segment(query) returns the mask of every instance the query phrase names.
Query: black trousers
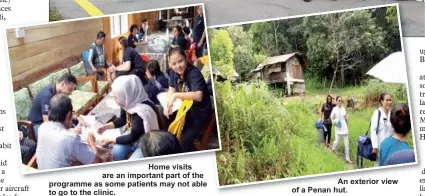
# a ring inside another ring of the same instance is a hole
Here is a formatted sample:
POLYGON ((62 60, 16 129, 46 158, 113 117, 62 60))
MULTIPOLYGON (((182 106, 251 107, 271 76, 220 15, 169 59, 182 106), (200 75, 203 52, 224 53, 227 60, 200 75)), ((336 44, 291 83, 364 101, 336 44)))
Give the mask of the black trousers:
MULTIPOLYGON (((201 136, 202 132, 210 119, 212 115, 212 110, 210 111, 202 112, 194 111, 190 111, 193 109, 190 109, 186 115, 182 133, 180 140, 184 152, 190 152, 197 151, 197 150, 194 144, 195 140, 200 136, 201 136)), ((176 111, 170 118, 170 124, 174 120, 177 113, 176 111)))
POLYGON ((327 139, 327 143, 330 144, 331 138, 331 136, 332 124, 325 124, 325 126, 327 130, 327 132, 324 132, 324 138, 325 142, 327 139))

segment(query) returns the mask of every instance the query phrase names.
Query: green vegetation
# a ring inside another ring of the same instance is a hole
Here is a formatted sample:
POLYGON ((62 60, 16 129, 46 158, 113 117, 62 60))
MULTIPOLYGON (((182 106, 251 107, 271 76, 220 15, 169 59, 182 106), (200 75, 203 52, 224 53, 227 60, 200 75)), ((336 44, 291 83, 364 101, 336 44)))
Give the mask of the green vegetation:
POLYGON ((63 18, 59 11, 55 8, 54 7, 50 7, 49 10, 49 20, 50 22, 54 21, 58 21, 63 20, 63 18))
MULTIPOLYGON (((326 94, 318 94, 301 99, 286 98, 276 97, 265 84, 246 83, 233 86, 228 82, 225 83, 215 83, 216 96, 221 135, 222 151, 217 152, 217 159, 220 185, 225 185, 301 176, 349 170, 354 169, 355 165, 344 164, 344 146, 342 140, 335 155, 317 141, 317 131, 313 124, 318 116, 319 103, 325 99, 326 94)), ((356 161, 357 138, 368 130, 371 116, 376 107, 366 107, 362 109, 348 109, 350 156, 352 161, 356 161)), ((367 97, 368 88, 373 84, 362 87, 352 87, 337 92, 344 97, 348 95, 355 94, 361 97, 367 97)), ((379 92, 392 88, 393 85, 379 83, 382 88, 379 92)), ((364 167, 373 167, 373 162, 364 159, 364 167)), ((405 101, 394 96, 396 103, 405 101)), ((333 128, 331 143, 333 144, 335 137, 333 128)), ((410 135, 409 144, 413 147, 412 137, 410 135)))
MULTIPOLYGON (((390 92, 395 103, 407 103, 407 94, 405 86, 401 84, 386 84, 378 80, 366 76, 366 72, 385 57, 394 52, 401 50, 400 38, 395 7, 373 9, 259 23, 215 29, 209 31, 211 63, 229 79, 234 72, 240 73, 240 83, 236 84, 214 82, 221 137, 222 151, 216 153, 220 185, 225 185, 334 172, 355 169, 355 165, 344 163, 344 146, 342 140, 337 151, 333 153, 317 140, 317 131, 314 124, 318 117, 318 109, 329 92, 342 96, 344 100, 351 99, 358 100, 356 107, 347 109, 350 145, 350 156, 352 161, 356 162, 357 138, 368 130, 371 116, 378 105, 379 93, 390 92), (250 79, 251 71, 271 56, 286 54, 298 51, 305 55, 308 66, 304 71, 307 92, 305 97, 282 97, 282 89, 274 85, 267 85, 263 83, 253 83, 250 79)), ((374 163, 365 160, 364 167, 372 167, 374 163)), ((335 137, 333 128, 331 143, 333 144, 335 137)), ((412 146, 412 138, 408 141, 412 146)))

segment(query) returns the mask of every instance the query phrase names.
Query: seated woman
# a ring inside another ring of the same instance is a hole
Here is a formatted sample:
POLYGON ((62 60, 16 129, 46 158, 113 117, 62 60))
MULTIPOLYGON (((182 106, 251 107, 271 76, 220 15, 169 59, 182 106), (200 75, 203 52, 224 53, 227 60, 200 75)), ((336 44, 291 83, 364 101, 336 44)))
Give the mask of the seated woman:
POLYGON ((129 75, 127 76, 122 76, 116 79, 112 85, 112 91, 115 97, 115 100, 121 108, 121 115, 112 122, 99 126, 98 131, 101 135, 105 130, 123 127, 125 126, 130 129, 130 133, 120 136, 115 139, 105 139, 101 141, 102 146, 107 146, 111 144, 114 144, 112 152, 114 160, 124 160, 129 153, 134 152, 131 157, 131 159, 144 157, 139 148, 137 150, 137 142, 146 132, 159 129, 157 116, 155 112, 155 106, 148 98, 148 96, 142 86, 141 80, 136 75, 129 75))
MULTIPOLYGON (((21 154, 22 162, 24 164, 28 164, 31 159, 34 155, 36 151, 36 149, 37 143, 33 140, 32 140, 24 134, 24 130, 19 130, 19 138, 21 154)), ((22 127, 20 127, 20 129, 25 129, 22 127)))
POLYGON ((181 27, 179 26, 175 26, 172 31, 173 39, 171 44, 175 46, 179 46, 181 48, 185 50, 189 49, 190 45, 188 41, 186 40, 183 32, 181 27))
POLYGON ((142 39, 138 38, 139 34, 139 30, 136 24, 133 24, 130 28, 130 35, 128 37, 128 46, 134 49, 137 46, 142 45, 146 45, 147 43, 147 41, 145 40, 140 40, 142 39))
POLYGON ((128 42, 126 38, 122 37, 121 36, 118 40, 119 44, 119 48, 123 50, 123 53, 122 64, 118 66, 110 66, 108 69, 108 82, 111 84, 118 77, 122 75, 136 74, 136 72, 139 72, 144 73, 145 68, 145 64, 142 59, 142 58, 138 52, 134 49, 128 46, 128 42))
POLYGON ((150 60, 147 65, 146 74, 149 79, 152 79, 158 82, 160 86, 159 88, 165 90, 163 91, 167 91, 169 87, 169 80, 165 77, 164 73, 161 72, 159 62, 156 60, 150 60))
POLYGON ((171 69, 169 77, 170 77, 170 81, 168 95, 168 107, 164 109, 164 115, 168 118, 172 120, 174 115, 171 109, 173 103, 176 99, 187 100, 193 100, 194 102, 190 110, 187 112, 182 134, 180 141, 185 152, 196 151, 196 149, 193 143, 200 134, 208 122, 212 114, 212 107, 210 98, 208 94, 208 90, 207 85, 199 69, 187 63, 185 53, 180 47, 172 47, 169 52, 169 62, 171 69))
POLYGON ((182 147, 180 143, 174 135, 166 131, 150 131, 143 136, 140 142, 140 147, 142 152, 145 157, 149 157, 167 155, 181 153, 183 152, 182 147))

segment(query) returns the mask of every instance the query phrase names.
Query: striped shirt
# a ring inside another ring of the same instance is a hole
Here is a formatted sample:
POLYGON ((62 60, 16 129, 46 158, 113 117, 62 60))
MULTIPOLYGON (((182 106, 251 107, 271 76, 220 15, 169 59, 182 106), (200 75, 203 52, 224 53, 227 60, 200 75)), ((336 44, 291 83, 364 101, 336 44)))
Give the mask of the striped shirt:
POLYGON ((38 169, 50 169, 61 168, 71 166, 75 162, 79 161, 83 164, 92 164, 95 158, 94 152, 89 148, 87 144, 83 142, 80 136, 71 131, 68 131, 61 123, 49 121, 44 123, 39 127, 37 147, 36 152, 38 169))

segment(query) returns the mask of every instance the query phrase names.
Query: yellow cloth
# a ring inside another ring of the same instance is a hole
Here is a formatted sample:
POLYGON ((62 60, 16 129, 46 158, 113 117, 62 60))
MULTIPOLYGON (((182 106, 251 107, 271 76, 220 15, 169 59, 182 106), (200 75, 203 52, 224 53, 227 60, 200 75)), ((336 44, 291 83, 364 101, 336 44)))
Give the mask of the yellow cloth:
POLYGON ((186 115, 188 110, 192 107, 193 103, 193 100, 184 100, 181 105, 178 111, 175 119, 171 124, 168 129, 169 132, 176 136, 179 141, 180 141, 181 136, 186 115))
POLYGON ((208 65, 209 64, 209 60, 208 55, 201 57, 200 59, 203 65, 208 65))

